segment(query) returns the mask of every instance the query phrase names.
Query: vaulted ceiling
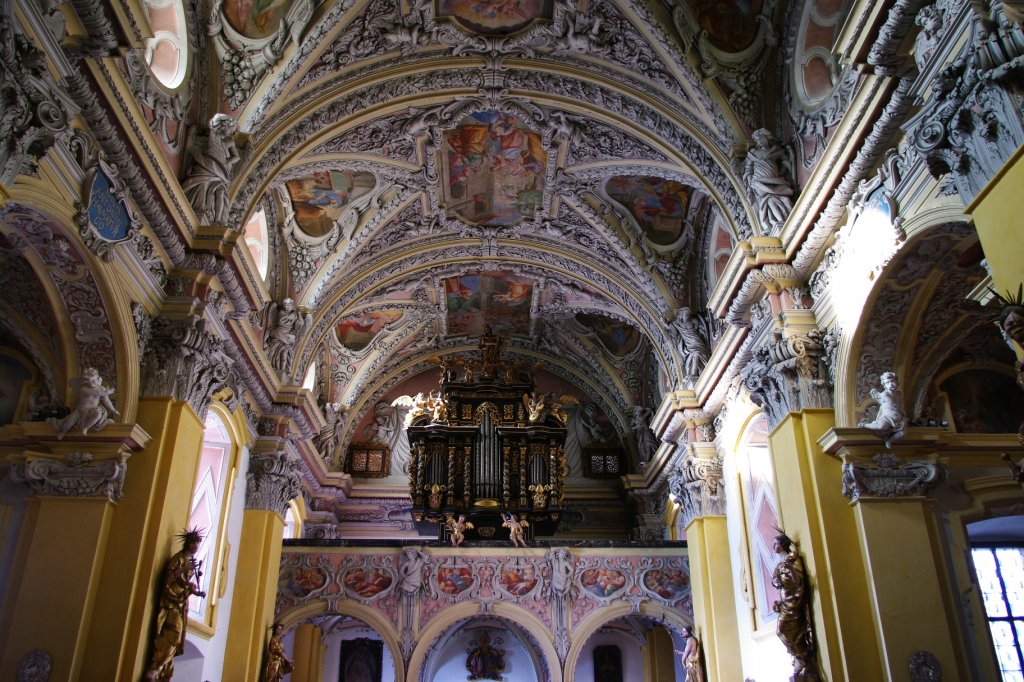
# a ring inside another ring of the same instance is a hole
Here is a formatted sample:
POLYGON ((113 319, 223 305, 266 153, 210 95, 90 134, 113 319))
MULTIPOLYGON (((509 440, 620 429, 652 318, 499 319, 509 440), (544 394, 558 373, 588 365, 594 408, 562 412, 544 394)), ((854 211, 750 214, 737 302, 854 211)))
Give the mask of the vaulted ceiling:
POLYGON ((674 321, 682 307, 693 309, 693 327, 710 347, 723 330, 704 308, 735 242, 760 232, 734 155, 750 135, 755 85, 738 83, 734 71, 744 63, 757 75, 773 39, 774 3, 698 3, 666 7, 625 0, 500 2, 495 1, 338 2, 303 13, 301 1, 257 12, 241 3, 224 3, 222 24, 210 27, 222 66, 223 94, 247 137, 231 194, 231 224, 268 225, 268 286, 277 303, 290 296, 313 320, 286 374, 296 383, 316 364, 322 400, 344 405, 342 444, 351 441, 381 398, 452 353, 471 362, 485 323, 506 338, 506 358, 530 366, 594 399, 621 436, 626 436, 633 406, 657 407, 664 392, 693 384, 697 377, 684 358, 685 343, 674 321), (261 45, 278 50, 296 40, 298 44, 265 75, 270 58, 240 51, 261 45), (691 46, 708 56, 703 68, 685 55, 691 46))

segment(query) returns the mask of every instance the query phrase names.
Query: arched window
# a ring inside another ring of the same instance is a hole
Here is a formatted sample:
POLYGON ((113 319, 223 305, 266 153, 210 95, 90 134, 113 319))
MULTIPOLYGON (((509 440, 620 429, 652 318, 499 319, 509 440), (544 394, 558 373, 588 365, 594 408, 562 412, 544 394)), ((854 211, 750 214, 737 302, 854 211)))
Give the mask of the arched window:
POLYGON ((266 279, 269 267, 269 246, 268 231, 265 212, 262 208, 253 213, 244 228, 244 240, 259 274, 262 279, 266 279))
POLYGON ((299 508, 297 500, 290 501, 285 515, 284 522, 283 539, 296 539, 302 537, 302 530, 303 516, 299 508))
POLYGON ((177 88, 183 81, 188 67, 188 48, 185 15, 182 0, 145 0, 145 5, 153 37, 146 40, 145 47, 145 60, 153 74, 161 84, 170 89, 177 88))
POLYGON ((204 536, 196 556, 201 572, 199 579, 201 590, 207 593, 206 597, 193 596, 189 602, 189 618, 212 627, 212 606, 215 601, 214 590, 218 587, 215 578, 220 561, 221 541, 226 523, 226 506, 229 498, 230 480, 228 474, 232 467, 233 447, 231 436, 226 424, 215 410, 211 409, 206 416, 204 437, 194 483, 190 512, 189 527, 202 529, 204 536))

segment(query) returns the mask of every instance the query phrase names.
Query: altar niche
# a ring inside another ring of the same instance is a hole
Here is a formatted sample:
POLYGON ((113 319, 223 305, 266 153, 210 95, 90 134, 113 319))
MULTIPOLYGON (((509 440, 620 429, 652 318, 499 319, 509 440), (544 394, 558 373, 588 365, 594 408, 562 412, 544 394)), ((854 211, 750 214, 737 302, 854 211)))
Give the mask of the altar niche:
POLYGON ((566 465, 564 449, 566 433, 562 400, 552 395, 537 395, 529 373, 512 366, 487 367, 487 352, 493 339, 485 335, 481 342, 486 367, 477 381, 475 372, 469 371, 457 381, 450 370, 443 371, 440 391, 418 399, 408 431, 410 446, 410 491, 413 502, 413 514, 421 533, 446 537, 446 517, 464 515, 473 527, 464 531, 466 541, 509 540, 509 529, 503 526, 503 515, 511 513, 528 522, 527 537, 553 535, 561 519, 566 465))

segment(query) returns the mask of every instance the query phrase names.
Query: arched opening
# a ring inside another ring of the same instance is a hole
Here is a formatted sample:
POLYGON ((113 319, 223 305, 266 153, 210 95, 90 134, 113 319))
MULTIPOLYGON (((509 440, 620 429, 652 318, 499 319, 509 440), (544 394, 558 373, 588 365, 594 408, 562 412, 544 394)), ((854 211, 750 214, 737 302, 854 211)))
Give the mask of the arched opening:
POLYGON ((459 621, 450 626, 436 638, 422 667, 419 679, 423 682, 462 679, 478 680, 501 679, 511 682, 541 682, 550 679, 546 658, 536 645, 531 634, 518 624, 508 619, 482 615, 459 621))
POLYGON ((668 680, 685 681, 686 677, 681 658, 676 652, 685 650, 685 639, 681 628, 651 615, 628 614, 614 617, 602 624, 593 631, 579 649, 572 678, 576 682, 630 682, 634 680, 668 680))

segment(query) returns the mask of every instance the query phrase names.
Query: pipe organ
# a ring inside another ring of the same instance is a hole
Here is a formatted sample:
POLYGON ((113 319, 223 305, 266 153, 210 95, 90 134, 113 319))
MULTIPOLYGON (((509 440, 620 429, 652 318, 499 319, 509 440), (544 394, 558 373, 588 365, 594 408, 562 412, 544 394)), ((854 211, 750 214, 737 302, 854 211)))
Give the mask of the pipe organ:
POLYGON ((467 364, 466 376, 456 381, 451 370, 443 365, 440 390, 417 396, 407 431, 410 444, 409 476, 414 518, 424 527, 443 524, 448 514, 465 516, 476 528, 467 534, 468 538, 498 539, 509 534, 501 529, 501 514, 512 513, 528 521, 535 534, 548 535, 554 533, 560 519, 567 466, 564 452, 566 415, 562 410, 563 403, 552 394, 536 395, 531 377, 507 367, 503 373, 493 361, 478 377, 467 364))

